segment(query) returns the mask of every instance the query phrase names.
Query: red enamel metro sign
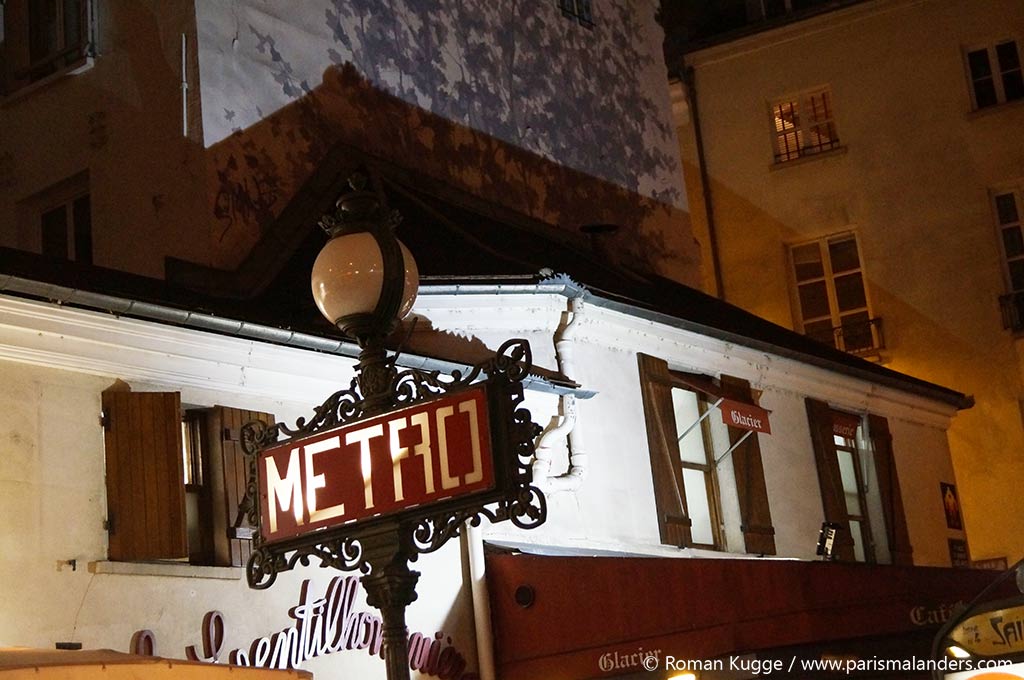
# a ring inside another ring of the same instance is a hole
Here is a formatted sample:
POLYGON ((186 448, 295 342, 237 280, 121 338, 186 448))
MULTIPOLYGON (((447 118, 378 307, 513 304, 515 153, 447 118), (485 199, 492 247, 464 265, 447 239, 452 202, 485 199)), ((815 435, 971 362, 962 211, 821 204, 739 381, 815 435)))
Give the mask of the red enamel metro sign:
POLYGON ((482 385, 376 417, 329 429, 262 450, 257 461, 260 493, 260 530, 265 545, 374 517, 395 514, 414 507, 495 489, 495 472, 486 387, 482 385))

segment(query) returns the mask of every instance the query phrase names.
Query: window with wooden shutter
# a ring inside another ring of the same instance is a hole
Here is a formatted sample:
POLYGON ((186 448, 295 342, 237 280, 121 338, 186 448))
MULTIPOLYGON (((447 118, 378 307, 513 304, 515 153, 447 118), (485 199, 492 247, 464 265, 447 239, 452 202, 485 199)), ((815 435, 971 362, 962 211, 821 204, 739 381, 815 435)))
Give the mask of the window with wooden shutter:
POLYGON ((205 461, 204 472, 209 482, 209 502, 210 534, 212 538, 212 564, 224 566, 244 566, 251 553, 251 541, 244 537, 245 532, 238 529, 249 529, 244 517, 241 527, 234 526, 239 518, 238 509, 244 496, 248 479, 248 470, 241 442, 241 429, 246 423, 258 420, 270 424, 274 422, 273 414, 218 406, 209 410, 207 421, 209 447, 205 461))
POLYGON ((141 393, 110 391, 103 394, 106 429, 107 482, 110 531, 110 559, 123 561, 189 558, 191 564, 214 566, 244 566, 252 551, 246 518, 239 516, 239 506, 245 495, 248 471, 240 439, 241 427, 254 420, 273 423, 272 414, 219 406, 211 408, 188 408, 183 414, 179 393, 141 393))
POLYGON ((722 397, 751 404, 752 398, 749 382, 723 375, 719 382, 709 377, 669 370, 666 361, 640 354, 639 361, 652 470, 662 543, 725 550, 726 517, 730 526, 740 525, 746 552, 756 554, 775 554, 774 535, 757 435, 725 425, 717 406, 722 397), (736 488, 720 486, 719 475, 722 464, 731 465, 736 481, 736 488))
MULTIPOLYGON (((758 435, 751 434, 731 452, 741 516, 746 553, 775 555, 776 551, 771 515, 768 499, 758 435)), ((723 374, 720 379, 722 392, 726 397, 745 403, 754 403, 749 381, 723 374)), ((745 431, 729 427, 730 446, 736 444, 744 436, 745 431)))
POLYGON ((824 521, 837 523, 841 527, 835 538, 833 553, 837 559, 845 561, 855 561, 854 543, 847 514, 844 489, 834 437, 834 422, 831 408, 825 403, 807 397, 806 406, 824 514, 824 521))
POLYGON ((691 522, 688 517, 677 441, 678 437, 671 398, 672 380, 666 362, 644 354, 638 355, 642 395, 649 446, 649 451, 661 543, 683 547, 691 545, 691 522))
POLYGON ((105 391, 102 396, 105 425, 106 478, 108 505, 109 556, 113 560, 137 560, 170 559, 188 557, 180 420, 180 397, 178 393, 136 393, 125 391, 105 391))
POLYGON ((872 445, 879 492, 882 506, 888 544, 893 564, 913 565, 913 551, 909 536, 892 446, 892 438, 886 419, 875 415, 868 415, 868 430, 872 445))
POLYGON ((883 528, 891 561, 895 564, 912 564, 912 552, 892 449, 892 438, 885 418, 871 414, 865 417, 832 409, 825 403, 808 398, 806 404, 825 517, 825 521, 838 523, 841 528, 836 537, 834 554, 841 560, 874 562, 883 528), (882 508, 882 522, 869 516, 869 507, 882 508))

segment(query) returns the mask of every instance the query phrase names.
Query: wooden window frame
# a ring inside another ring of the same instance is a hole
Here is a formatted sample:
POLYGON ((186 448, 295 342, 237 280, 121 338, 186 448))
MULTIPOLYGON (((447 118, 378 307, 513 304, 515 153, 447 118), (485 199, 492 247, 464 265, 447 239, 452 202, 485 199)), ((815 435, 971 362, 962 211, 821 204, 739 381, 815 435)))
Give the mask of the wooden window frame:
POLYGON ((1009 101, 1020 101, 1023 97, 1018 97, 1011 100, 1007 100, 1006 89, 1007 74, 1017 71, 1024 77, 1024 55, 1021 50, 1021 41, 1013 37, 1009 37, 986 44, 976 44, 963 48, 963 60, 972 111, 978 111, 995 107, 1005 104, 1009 101), (979 52, 985 52, 995 95, 995 100, 992 104, 979 105, 976 85, 978 81, 972 72, 970 62, 970 55, 979 52), (997 53, 998 47, 1007 43, 1012 44, 1016 50, 1018 62, 1018 68, 1009 70, 1003 70, 997 53))
MULTIPOLYGON (((833 425, 836 411, 826 403, 809 397, 805 400, 811 444, 816 465, 823 510, 824 521, 838 524, 840 528, 834 543, 834 554, 837 560, 855 562, 855 554, 834 436, 833 425)), ((881 502, 887 543, 892 563, 898 565, 913 565, 913 549, 910 541, 888 421, 884 418, 873 413, 861 418, 867 425, 867 437, 870 444, 879 496, 881 502)), ((868 517, 866 499, 862 499, 863 516, 868 517)), ((869 554, 865 544, 865 558, 869 554)), ((875 557, 873 549, 870 556, 875 557)))
MULTIPOLYGON (((856 231, 845 231, 819 237, 814 239, 787 244, 787 258, 791 291, 791 301, 795 326, 799 332, 806 334, 806 324, 828 320, 832 329, 831 345, 839 350, 854 353, 870 352, 882 349, 884 344, 874 313, 862 251, 856 231), (800 286, 818 282, 824 282, 829 308, 829 315, 809 318, 804 317, 800 296, 800 286), (859 313, 867 313, 871 342, 871 347, 848 347, 845 340, 843 316, 859 313), (865 302, 863 306, 846 310, 840 310, 836 282, 836 278, 849 276, 859 273, 865 302), (817 244, 823 271, 821 276, 802 280, 798 278, 795 255, 795 249, 817 244), (834 270, 829 249, 830 244, 852 239, 857 250, 858 264, 857 268, 844 270, 837 274, 834 270)), ((826 342, 823 338, 814 337, 821 342, 826 342)))
MULTIPOLYGON (((748 381, 724 375, 718 379, 670 370, 664 360, 640 353, 638 357, 639 372, 660 538, 663 544, 685 547, 701 547, 693 545, 691 524, 682 477, 682 462, 678 444, 679 433, 675 421, 671 390, 675 388, 704 393, 708 398, 724 397, 753 403, 753 394, 748 381)), ((740 526, 744 539, 744 549, 747 554, 774 555, 776 551, 758 435, 752 434, 739 444, 746 431, 728 426, 730 446, 738 444, 731 453, 740 513, 740 526)), ((716 524, 713 516, 713 533, 721 537, 721 521, 716 524)), ((721 513, 720 488, 714 496, 717 511, 721 513)))
POLYGON ((95 0, 49 0, 55 10, 56 19, 55 24, 56 30, 55 43, 49 53, 33 59, 31 52, 32 17, 29 0, 5 0, 0 19, 4 24, 3 54, 0 63, 3 67, 0 76, 0 95, 11 95, 36 83, 42 83, 68 73, 73 73, 89 65, 94 54, 95 34, 95 0), (76 40, 67 34, 66 3, 75 5, 79 35, 76 40))
POLYGON ((990 205, 1001 257, 1001 267, 1003 274, 1005 286, 1008 293, 1024 293, 1024 285, 1019 288, 1014 286, 1010 268, 1010 262, 1024 261, 1024 253, 1010 257, 1007 251, 1003 232, 1009 228, 1016 228, 1024 238, 1024 183, 1003 186, 990 191, 990 205), (1017 214, 1017 220, 1002 223, 998 209, 998 198, 1008 195, 1012 196, 1017 214))
POLYGON ((197 566, 244 566, 251 554, 250 528, 236 526, 243 517, 237 512, 249 477, 240 438, 242 425, 255 419, 273 423, 272 414, 218 406, 182 410, 180 394, 108 390, 103 395, 107 480, 109 559, 116 561, 187 560, 197 566), (182 419, 189 418, 202 451, 196 463, 202 468, 198 479, 186 482, 182 419), (197 516, 189 516, 190 505, 198 511, 197 516))

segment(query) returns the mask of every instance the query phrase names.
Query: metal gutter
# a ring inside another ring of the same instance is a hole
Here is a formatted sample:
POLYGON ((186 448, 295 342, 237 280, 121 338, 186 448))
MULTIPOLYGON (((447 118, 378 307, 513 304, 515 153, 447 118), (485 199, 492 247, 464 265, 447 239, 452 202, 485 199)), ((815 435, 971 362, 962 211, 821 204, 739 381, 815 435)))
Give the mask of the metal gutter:
MULTIPOLYGON (((11 275, 0 275, 0 292, 45 300, 52 303, 71 306, 210 332, 241 338, 357 359, 360 351, 355 343, 203 313, 41 282, 11 275)), ((559 395, 572 395, 585 399, 593 397, 597 392, 581 389, 578 385, 545 375, 548 371, 540 370, 529 374, 523 381, 525 389, 559 395)), ((471 368, 469 364, 402 352, 397 363, 402 367, 450 374, 457 370, 464 373, 471 368)))
POLYGON ((887 375, 867 369, 849 365, 732 332, 683 319, 650 309, 635 301, 619 301, 597 294, 565 275, 559 274, 532 285, 482 284, 452 284, 421 287, 419 295, 424 296, 436 295, 525 293, 562 295, 568 298, 581 297, 588 304, 681 330, 692 332, 756 350, 799 361, 838 373, 941 402, 962 410, 974 406, 973 398, 951 389, 907 376, 901 379, 901 374, 887 375))

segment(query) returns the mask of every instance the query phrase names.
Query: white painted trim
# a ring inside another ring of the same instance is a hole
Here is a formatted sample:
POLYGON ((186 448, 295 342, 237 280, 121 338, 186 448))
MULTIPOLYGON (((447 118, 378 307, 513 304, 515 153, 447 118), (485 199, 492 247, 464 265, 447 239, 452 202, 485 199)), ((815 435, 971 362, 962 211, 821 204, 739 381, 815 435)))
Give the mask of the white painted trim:
POLYGON ((89 571, 96 574, 196 578, 226 580, 242 580, 245 570, 240 567, 197 566, 185 563, 165 562, 134 562, 98 561, 89 563, 89 571))
MULTIPOLYGON (((576 333, 576 341, 621 351, 642 352, 663 358, 674 368, 718 376, 723 373, 749 380, 754 388, 779 390, 812 397, 849 410, 874 413, 947 429, 957 409, 948 404, 788 358, 591 304, 576 333)), ((562 310, 557 302, 562 296, 535 295, 524 301, 523 296, 488 293, 474 295, 468 291, 457 296, 422 296, 417 303, 416 312, 447 325, 460 321, 471 323, 473 329, 493 329, 498 325, 509 328, 525 313, 532 313, 533 323, 546 329, 556 322, 562 310), (544 319, 540 311, 553 314, 544 319), (537 298, 547 298, 543 304, 537 298)))
POLYGON ((349 383, 355 363, 353 359, 146 321, 123 318, 107 314, 0 295, 0 358, 36 365, 135 381, 170 384, 230 392, 234 394, 308 403, 313 395, 329 394, 349 383))

